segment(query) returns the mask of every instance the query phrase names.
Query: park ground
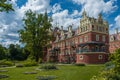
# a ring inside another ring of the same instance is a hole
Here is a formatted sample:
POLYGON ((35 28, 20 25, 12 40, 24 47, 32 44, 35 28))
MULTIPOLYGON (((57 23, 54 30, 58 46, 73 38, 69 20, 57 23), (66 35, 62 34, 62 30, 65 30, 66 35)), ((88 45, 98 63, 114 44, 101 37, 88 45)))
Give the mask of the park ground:
POLYGON ((39 69, 41 65, 38 66, 30 67, 12 67, 0 68, 0 70, 7 70, 4 72, 0 72, 0 74, 3 74, 8 76, 10 77, 1 79, 0 80, 37 80, 36 78, 39 76, 50 76, 48 75, 56 76, 56 79, 53 80, 90 80, 92 76, 93 77, 94 75, 98 75, 103 68, 103 65, 88 65, 84 66, 68 65, 57 65, 58 70, 41 70, 39 69), (36 72, 36 74, 25 74, 25 72, 36 72))

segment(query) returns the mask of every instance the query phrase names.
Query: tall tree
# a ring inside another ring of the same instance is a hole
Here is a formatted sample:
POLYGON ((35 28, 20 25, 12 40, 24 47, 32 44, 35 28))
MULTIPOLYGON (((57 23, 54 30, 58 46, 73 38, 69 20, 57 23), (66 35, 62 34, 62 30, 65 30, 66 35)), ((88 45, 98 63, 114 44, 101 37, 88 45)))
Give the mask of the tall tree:
POLYGON ((34 58, 38 63, 40 57, 41 59, 43 55, 43 49, 51 39, 51 35, 49 33, 50 28, 52 27, 51 23, 51 19, 50 18, 49 19, 46 11, 45 14, 39 14, 35 13, 30 10, 28 11, 27 11, 25 15, 26 15, 23 20, 24 22, 24 29, 23 29, 19 31, 20 35, 20 41, 26 44, 25 46, 31 53, 32 58, 34 58))
POLYGON ((7 3, 6 4, 7 0, 0 0, 0 12, 6 11, 6 12, 10 11, 14 11, 13 6, 12 8, 12 4, 7 3))

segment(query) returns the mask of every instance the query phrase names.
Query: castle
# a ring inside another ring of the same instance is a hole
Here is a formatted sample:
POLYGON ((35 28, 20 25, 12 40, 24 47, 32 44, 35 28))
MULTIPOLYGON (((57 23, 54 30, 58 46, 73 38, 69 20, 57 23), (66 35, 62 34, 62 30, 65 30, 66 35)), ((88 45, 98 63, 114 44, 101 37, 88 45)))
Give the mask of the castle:
POLYGON ((82 63, 93 64, 106 63, 104 62, 108 61, 109 47, 109 26, 107 22, 108 21, 103 20, 101 13, 100 15, 99 13, 98 18, 89 17, 84 10, 82 14, 82 19, 80 21, 80 25, 76 30, 72 30, 72 25, 68 26, 68 30, 63 30, 63 26, 61 26, 61 29, 57 27, 53 30, 53 34, 55 38, 52 42, 51 40, 50 46, 47 50, 47 60, 54 62, 67 63, 82 63))

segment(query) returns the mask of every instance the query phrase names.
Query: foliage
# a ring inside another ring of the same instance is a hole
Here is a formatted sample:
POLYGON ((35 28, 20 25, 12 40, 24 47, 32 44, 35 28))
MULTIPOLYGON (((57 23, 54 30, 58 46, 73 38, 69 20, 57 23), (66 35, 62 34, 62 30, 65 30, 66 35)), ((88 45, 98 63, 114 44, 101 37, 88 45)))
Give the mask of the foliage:
POLYGON ((23 62, 23 66, 27 67, 36 66, 39 64, 33 60, 27 60, 23 62))
POLYGON ((85 64, 83 63, 78 63, 74 65, 78 66, 85 66, 85 64))
POLYGON ((7 58, 6 57, 5 49, 1 44, 0 46, 0 60, 7 58))
POLYGON ((107 71, 103 71, 101 74, 101 77, 105 78, 107 80, 120 80, 120 75, 116 73, 115 73, 113 69, 111 69, 107 71))
POLYGON ((11 61, 12 60, 25 60, 27 58, 27 54, 23 52, 25 50, 18 45, 19 44, 13 45, 15 44, 10 44, 9 48, 8 48, 11 61))
POLYGON ((0 0, 0 12, 6 11, 6 12, 10 11, 14 11, 13 7, 12 9, 12 4, 7 3, 6 4, 7 0, 0 0))
POLYGON ((14 64, 10 61, 5 60, 1 60, 0 62, 0 66, 5 66, 3 65, 8 66, 13 66, 14 64))
POLYGON ((111 62, 115 65, 114 70, 115 72, 120 74, 120 49, 118 49, 116 50, 115 51, 113 54, 111 54, 110 58, 111 62))
POLYGON ((44 64, 39 68, 41 69, 50 70, 54 70, 58 69, 55 64, 44 64))
POLYGON ((110 61, 108 62, 106 62, 105 65, 105 70, 109 70, 114 68, 116 66, 110 61))
POLYGON ((27 11, 23 20, 24 24, 24 29, 23 29, 19 31, 20 35, 20 41, 24 43, 25 43, 25 47, 29 52, 30 50, 31 55, 33 58, 34 59, 38 62, 40 57, 41 59, 43 55, 43 50, 49 42, 51 39, 51 34, 50 36, 49 31, 51 27, 51 21, 49 17, 48 19, 47 12, 43 15, 44 14, 38 14, 30 10, 28 11, 27 11))
POLYGON ((104 78, 100 80, 120 80, 120 49, 117 49, 114 53, 110 55, 110 62, 109 62, 105 64, 105 68, 101 73, 100 71, 100 75, 96 77, 92 78, 92 80, 99 80, 99 78, 104 78))

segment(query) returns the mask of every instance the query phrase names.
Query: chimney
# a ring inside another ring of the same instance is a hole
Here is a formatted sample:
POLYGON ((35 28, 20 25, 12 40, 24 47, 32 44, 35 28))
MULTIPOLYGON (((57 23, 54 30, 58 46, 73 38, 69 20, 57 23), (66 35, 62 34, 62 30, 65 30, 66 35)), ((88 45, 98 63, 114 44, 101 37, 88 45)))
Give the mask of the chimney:
POLYGON ((118 28, 115 28, 115 34, 118 34, 118 28))

